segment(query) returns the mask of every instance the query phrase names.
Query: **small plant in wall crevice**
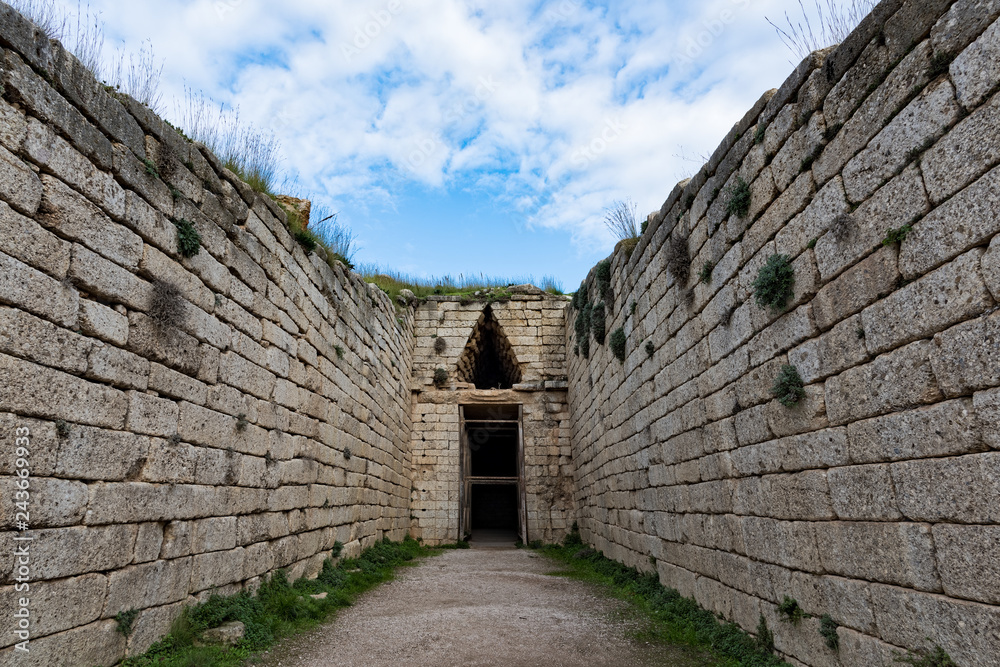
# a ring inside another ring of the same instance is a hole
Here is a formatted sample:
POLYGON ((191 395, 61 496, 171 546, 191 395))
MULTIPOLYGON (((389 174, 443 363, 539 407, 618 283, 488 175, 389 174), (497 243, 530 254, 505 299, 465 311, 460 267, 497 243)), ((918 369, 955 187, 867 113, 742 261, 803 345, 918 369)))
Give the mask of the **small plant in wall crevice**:
POLYGON ((794 269, 789 256, 781 254, 775 254, 768 258, 767 262, 761 268, 753 284, 755 299, 760 307, 770 307, 776 310, 783 310, 793 295, 795 282, 794 269))
POLYGON ((134 608, 127 611, 119 611, 114 618, 117 624, 116 628, 119 633, 127 638, 131 634, 135 623, 139 615, 139 610, 134 608))
POLYGON ((706 284, 710 284, 712 281, 712 274, 714 270, 715 266, 712 262, 706 261, 703 265, 699 275, 700 282, 706 284))
POLYGON ((645 344, 645 350, 648 356, 651 357, 655 354, 655 348, 654 344, 651 340, 647 340, 645 344))
POLYGON ((590 316, 591 324, 591 330, 595 341, 599 344, 604 344, 606 335, 606 308, 604 302, 599 302, 592 307, 590 316))
POLYGON ((193 223, 185 219, 172 220, 176 228, 177 232, 177 239, 178 251, 180 255, 186 258, 194 257, 200 252, 201 244, 201 237, 193 223))
POLYGON ((442 354, 446 350, 447 346, 447 341, 443 337, 437 336, 433 346, 434 350, 437 354, 442 354))
POLYGON ((778 606, 778 611, 781 616, 783 621, 791 623, 796 626, 801 620, 810 616, 805 613, 796 600, 786 595, 778 606))
POLYGON ((837 632, 838 625, 829 614, 824 614, 820 620, 819 633, 824 639, 824 641, 828 648, 835 651, 839 650, 839 636, 837 632))
POLYGON ((729 198, 727 202, 726 209, 727 214, 731 215, 735 215, 740 218, 746 218, 750 209, 752 194, 750 186, 741 176, 738 176, 736 181, 729 193, 729 198))
POLYGON ((621 361, 624 361, 626 354, 626 335, 622 327, 620 327, 611 333, 609 344, 610 348, 615 356, 621 361))
POLYGON ((924 651, 912 652, 909 655, 903 656, 897 653, 895 654, 894 661, 898 663, 908 664, 917 667, 958 667, 957 663, 954 662, 941 646, 935 646, 933 649, 924 651))
POLYGON ((794 365, 786 364, 782 367, 774 384, 771 389, 771 392, 783 406, 791 408, 798 404, 806 395, 803 381, 797 369, 794 365))
POLYGON ((448 373, 446 369, 439 367, 434 370, 433 376, 433 381, 434 385, 440 388, 444 386, 448 381, 448 373))
POLYGON ((666 264, 669 271, 679 285, 686 284, 690 275, 691 260, 688 245, 688 238, 680 235, 673 235, 666 250, 666 264))

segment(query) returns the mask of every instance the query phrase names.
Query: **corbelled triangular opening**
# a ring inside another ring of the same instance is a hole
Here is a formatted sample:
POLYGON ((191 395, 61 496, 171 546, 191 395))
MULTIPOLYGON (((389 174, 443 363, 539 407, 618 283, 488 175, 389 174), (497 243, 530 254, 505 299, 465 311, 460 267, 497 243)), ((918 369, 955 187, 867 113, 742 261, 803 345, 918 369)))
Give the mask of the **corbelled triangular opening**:
POLYGON ((483 311, 458 362, 458 375, 464 381, 474 384, 477 389, 509 389, 521 381, 521 371, 513 349, 505 333, 488 305, 483 311))

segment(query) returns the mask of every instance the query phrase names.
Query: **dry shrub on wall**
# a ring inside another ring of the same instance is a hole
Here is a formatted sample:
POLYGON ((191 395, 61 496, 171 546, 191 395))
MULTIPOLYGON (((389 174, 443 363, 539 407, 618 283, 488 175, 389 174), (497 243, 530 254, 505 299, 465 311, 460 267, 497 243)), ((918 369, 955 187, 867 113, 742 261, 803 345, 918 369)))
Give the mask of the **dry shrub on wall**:
POLYGON ((184 300, 179 289, 173 284, 164 280, 155 280, 152 284, 152 288, 150 300, 148 307, 148 315, 157 325, 164 329, 175 328, 183 324, 185 318, 184 307, 184 300))
POLYGON ((688 237, 677 234, 672 237, 666 249, 666 261, 668 270, 678 284, 682 285, 686 284, 690 276, 691 260, 688 247, 688 237))
POLYGON ((767 19, 787 48, 801 60, 813 52, 838 44, 844 40, 876 6, 879 0, 814 0, 812 18, 803 0, 799 0, 800 15, 794 19, 785 11, 785 19, 787 29, 767 19))

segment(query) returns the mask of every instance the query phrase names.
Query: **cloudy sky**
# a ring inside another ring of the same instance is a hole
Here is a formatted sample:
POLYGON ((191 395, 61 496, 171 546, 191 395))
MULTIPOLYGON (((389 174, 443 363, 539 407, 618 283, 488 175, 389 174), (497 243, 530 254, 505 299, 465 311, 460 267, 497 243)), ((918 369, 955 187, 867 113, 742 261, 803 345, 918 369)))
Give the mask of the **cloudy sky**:
POLYGON ((659 207, 676 182, 694 173, 730 128, 765 90, 781 85, 797 58, 783 45, 764 17, 779 21, 786 10, 798 14, 798 0, 639 0, 597 3, 580 0, 224 0, 91 0, 91 10, 101 15, 109 51, 120 43, 135 51, 147 39, 163 63, 163 115, 174 120, 186 86, 240 108, 241 118, 273 131, 281 142, 282 168, 295 182, 287 188, 332 208, 358 235, 357 261, 376 263, 419 276, 453 274, 553 275, 572 290, 595 262, 609 253, 615 242, 602 225, 605 207, 627 196, 637 202, 640 218, 659 207))

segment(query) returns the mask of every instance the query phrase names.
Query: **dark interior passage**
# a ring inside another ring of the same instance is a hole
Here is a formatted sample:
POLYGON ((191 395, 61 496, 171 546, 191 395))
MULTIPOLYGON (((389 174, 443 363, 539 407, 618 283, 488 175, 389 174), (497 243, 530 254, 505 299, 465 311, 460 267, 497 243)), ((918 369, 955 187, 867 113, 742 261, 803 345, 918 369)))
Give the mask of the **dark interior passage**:
POLYGON ((518 432, 516 423, 491 422, 493 423, 468 424, 468 440, 471 453, 471 477, 517 477, 517 444, 518 432))
POLYGON ((486 306, 471 334, 469 341, 458 363, 459 375, 464 381, 473 383, 477 389, 509 389, 521 381, 521 371, 510 342, 489 306, 486 306))
POLYGON ((471 513, 472 530, 501 530, 516 531, 518 526, 517 489, 516 484, 472 484, 471 513))

